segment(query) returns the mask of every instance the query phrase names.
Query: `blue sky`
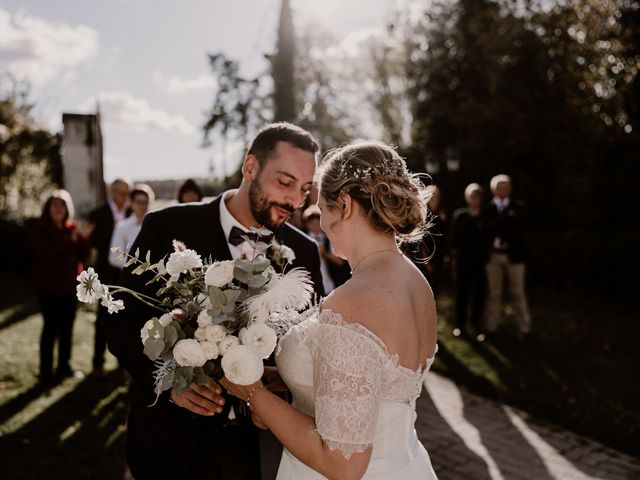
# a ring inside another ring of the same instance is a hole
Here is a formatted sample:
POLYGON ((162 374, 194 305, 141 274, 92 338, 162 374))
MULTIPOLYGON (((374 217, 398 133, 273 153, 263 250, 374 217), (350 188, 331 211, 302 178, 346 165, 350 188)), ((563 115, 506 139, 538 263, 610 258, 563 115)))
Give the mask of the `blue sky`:
MULTIPOLYGON (((204 113, 212 104, 215 81, 208 68, 206 54, 220 51, 241 61, 246 73, 254 73, 266 68, 262 54, 273 49, 280 0, 186 0, 182 2, 159 0, 0 0, 0 70, 30 80, 38 117, 53 129, 60 128, 62 112, 93 112, 98 98, 103 118, 106 178, 124 175, 136 180, 169 178, 200 177, 208 175, 208 165, 213 159, 217 173, 222 170, 220 151, 201 149, 200 144, 204 113)), ((338 43, 360 30, 384 26, 392 10, 394 0, 291 0, 297 29, 316 24, 327 30, 338 43)))

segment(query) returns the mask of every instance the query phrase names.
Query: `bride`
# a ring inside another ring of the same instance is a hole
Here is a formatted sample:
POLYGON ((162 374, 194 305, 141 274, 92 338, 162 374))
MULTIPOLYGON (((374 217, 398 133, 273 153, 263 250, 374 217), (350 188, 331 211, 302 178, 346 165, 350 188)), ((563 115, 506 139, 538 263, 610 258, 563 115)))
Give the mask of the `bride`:
POLYGON ((248 403, 257 426, 270 429, 285 447, 277 477, 281 480, 333 478, 399 479, 436 479, 428 454, 418 439, 414 426, 416 418, 415 404, 436 351, 436 309, 431 289, 418 270, 398 249, 397 240, 413 240, 424 234, 426 229, 428 191, 416 177, 408 172, 404 161, 395 150, 376 141, 347 146, 333 151, 324 163, 320 175, 319 206, 322 212, 322 226, 338 254, 352 265, 352 279, 331 293, 314 313, 296 325, 281 339, 276 357, 278 371, 293 394, 292 406, 272 393, 260 382, 246 386, 232 384, 226 378, 221 381, 230 393, 248 403))

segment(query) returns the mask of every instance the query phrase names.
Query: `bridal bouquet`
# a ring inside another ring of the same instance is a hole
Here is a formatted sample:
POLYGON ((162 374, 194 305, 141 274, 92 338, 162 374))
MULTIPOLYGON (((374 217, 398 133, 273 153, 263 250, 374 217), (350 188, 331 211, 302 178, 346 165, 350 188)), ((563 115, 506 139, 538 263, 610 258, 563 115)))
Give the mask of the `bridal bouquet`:
POLYGON ((77 296, 80 301, 88 303, 99 301, 113 314, 125 308, 123 300, 114 300, 113 293, 125 292, 159 311, 159 315, 148 320, 140 331, 145 355, 155 362, 155 392, 158 397, 161 392, 175 387, 181 393, 193 382, 203 386, 209 377, 220 378, 223 374, 235 384, 248 385, 260 379, 263 373, 263 359, 269 357, 275 348, 280 331, 275 319, 288 314, 293 315, 309 305, 313 288, 307 272, 301 269, 293 269, 284 274, 285 269, 295 258, 294 252, 289 248, 274 241, 271 246, 259 240, 259 235, 269 235, 263 230, 252 229, 251 233, 256 239, 245 237, 254 250, 254 258, 204 262, 198 253, 175 240, 173 253, 154 264, 150 264, 150 252, 143 261, 138 250, 132 255, 120 250, 120 256, 127 259, 125 267, 136 265, 133 274, 139 275, 151 271, 154 275, 147 285, 157 283, 161 285, 154 298, 126 288, 102 284, 92 267, 78 275, 77 296), (282 273, 276 272, 267 256, 268 251, 282 273))

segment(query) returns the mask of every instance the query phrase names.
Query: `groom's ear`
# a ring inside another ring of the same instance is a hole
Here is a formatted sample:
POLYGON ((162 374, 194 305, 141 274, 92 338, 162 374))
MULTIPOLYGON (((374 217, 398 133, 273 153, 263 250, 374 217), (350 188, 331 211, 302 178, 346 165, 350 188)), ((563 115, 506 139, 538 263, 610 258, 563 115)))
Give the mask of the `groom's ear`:
POLYGON ((260 165, 257 158, 253 155, 247 155, 243 161, 242 170, 243 178, 248 179, 246 180, 253 181, 258 175, 260 165))

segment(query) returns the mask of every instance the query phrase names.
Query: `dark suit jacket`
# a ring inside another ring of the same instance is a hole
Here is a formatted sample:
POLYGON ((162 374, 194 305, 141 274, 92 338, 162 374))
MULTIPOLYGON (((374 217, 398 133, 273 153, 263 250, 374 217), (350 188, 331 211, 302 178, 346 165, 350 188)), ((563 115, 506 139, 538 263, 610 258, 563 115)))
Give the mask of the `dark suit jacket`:
MULTIPOLYGON (((89 221, 96 225, 91 235, 90 240, 92 245, 97 251, 97 256, 94 268, 99 275, 101 281, 106 284, 115 284, 121 271, 109 264, 108 259, 112 235, 115 226, 113 214, 109 203, 105 204, 91 211, 89 215, 89 221)), ((130 215, 131 211, 127 209, 126 216, 130 215)))
POLYGON ((504 209, 502 213, 498 213, 497 206, 492 202, 485 208, 483 216, 487 234, 488 249, 494 249, 494 241, 496 237, 500 237, 506 252, 511 263, 521 263, 526 261, 525 228, 524 208, 522 203, 512 199, 509 205, 504 209))
MULTIPOLYGON (((126 309, 111 317, 107 335, 109 349, 133 378, 131 407, 127 432, 127 454, 131 471, 136 479, 154 478, 169 478, 173 480, 201 477, 193 473, 194 465, 204 461, 217 462, 224 466, 233 466, 234 462, 259 464, 257 448, 257 429, 246 419, 239 418, 242 427, 224 427, 230 406, 236 400, 228 396, 223 412, 212 417, 197 416, 168 402, 168 392, 164 392, 155 406, 149 407, 155 399, 153 383, 153 364, 143 353, 140 331, 146 320, 161 313, 129 297, 124 297, 126 309), (239 428, 246 429, 244 434, 238 434, 239 428), (219 446, 225 444, 226 454, 219 446), (167 448, 167 454, 160 453, 167 448)), ((185 243, 187 247, 198 252, 203 259, 226 260, 232 259, 220 222, 219 213, 221 195, 209 203, 195 203, 173 206, 147 214, 138 237, 131 248, 132 253, 138 248, 142 256, 151 251, 151 261, 155 262, 172 251, 172 242, 175 238, 185 243)), ((318 249, 314 241, 292 226, 286 224, 275 233, 279 242, 292 248, 297 256, 291 267, 303 267, 310 272, 318 294, 323 295, 318 249)), ((118 283, 139 292, 154 296, 160 285, 144 286, 151 275, 134 276, 131 267, 122 270, 118 283)), ((202 477, 211 480, 222 478, 245 478, 241 472, 233 472, 229 477, 212 466, 202 477)))

